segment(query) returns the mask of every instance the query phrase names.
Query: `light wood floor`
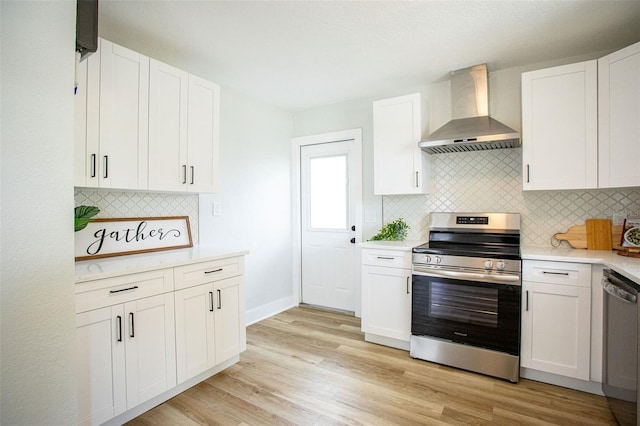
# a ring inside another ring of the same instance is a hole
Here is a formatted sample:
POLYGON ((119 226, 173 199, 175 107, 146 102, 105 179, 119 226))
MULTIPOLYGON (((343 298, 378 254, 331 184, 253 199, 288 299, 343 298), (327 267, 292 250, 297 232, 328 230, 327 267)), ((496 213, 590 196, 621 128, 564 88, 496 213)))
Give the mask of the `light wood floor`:
POLYGON ((516 384, 411 358, 407 352, 364 342, 359 319, 346 315, 303 307, 289 310, 247 328, 247 351, 242 354, 240 362, 133 420, 129 425, 331 425, 338 424, 361 425, 459 424, 557 424, 561 425, 616 424, 603 397, 522 379, 516 384))

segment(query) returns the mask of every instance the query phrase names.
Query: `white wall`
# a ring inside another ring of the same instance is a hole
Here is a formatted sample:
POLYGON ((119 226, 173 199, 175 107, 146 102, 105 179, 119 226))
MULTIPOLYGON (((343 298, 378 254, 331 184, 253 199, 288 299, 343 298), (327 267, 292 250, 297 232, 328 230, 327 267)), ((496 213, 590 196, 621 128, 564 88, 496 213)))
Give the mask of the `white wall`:
POLYGON ((75 27, 75 1, 37 2, 1 1, 0 5, 1 49, 1 173, 2 217, 0 226, 2 271, 1 291, 1 392, 0 423, 8 425, 73 424, 77 422, 77 402, 75 368, 75 316, 73 242, 73 182, 72 178, 73 140, 73 94, 75 27))
POLYGON ((297 304, 293 299, 292 280, 290 165, 291 113, 256 102, 222 86, 221 104, 220 191, 216 194, 200 195, 200 244, 243 249, 248 249, 251 253, 246 257, 245 270, 247 321, 251 323, 297 304), (220 203, 221 215, 213 216, 213 202, 220 203))

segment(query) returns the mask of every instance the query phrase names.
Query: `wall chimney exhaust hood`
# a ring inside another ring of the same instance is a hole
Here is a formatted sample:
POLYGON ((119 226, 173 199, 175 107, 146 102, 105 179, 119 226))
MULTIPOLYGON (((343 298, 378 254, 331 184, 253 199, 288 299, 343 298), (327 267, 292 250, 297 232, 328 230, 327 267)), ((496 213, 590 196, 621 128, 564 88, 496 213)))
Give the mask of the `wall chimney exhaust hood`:
POLYGON ((488 116, 488 76, 486 64, 482 64, 451 72, 451 91, 452 113, 453 119, 419 143, 420 148, 430 154, 473 151, 520 147, 520 136, 515 130, 488 116))

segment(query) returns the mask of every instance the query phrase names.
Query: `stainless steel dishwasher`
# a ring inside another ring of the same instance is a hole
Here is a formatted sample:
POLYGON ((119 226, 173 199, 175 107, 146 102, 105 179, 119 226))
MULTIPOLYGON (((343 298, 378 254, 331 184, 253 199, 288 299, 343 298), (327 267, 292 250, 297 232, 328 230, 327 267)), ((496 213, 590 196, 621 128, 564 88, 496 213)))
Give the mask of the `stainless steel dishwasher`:
POLYGON ((603 275, 602 284, 604 289, 603 358, 603 366, 602 389, 608 401, 610 408, 620 425, 638 425, 638 399, 637 387, 639 370, 638 365, 638 295, 640 288, 638 284, 614 271, 605 268, 603 275))

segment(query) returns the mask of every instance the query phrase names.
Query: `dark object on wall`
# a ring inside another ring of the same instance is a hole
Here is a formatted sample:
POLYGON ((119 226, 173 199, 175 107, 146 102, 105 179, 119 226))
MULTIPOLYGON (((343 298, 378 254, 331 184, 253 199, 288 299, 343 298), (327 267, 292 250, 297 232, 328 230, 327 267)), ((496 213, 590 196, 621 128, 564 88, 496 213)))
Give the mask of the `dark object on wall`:
POLYGON ((91 54, 97 51, 98 41, 98 0, 77 0, 76 33, 76 51, 80 52, 82 60, 91 54))

